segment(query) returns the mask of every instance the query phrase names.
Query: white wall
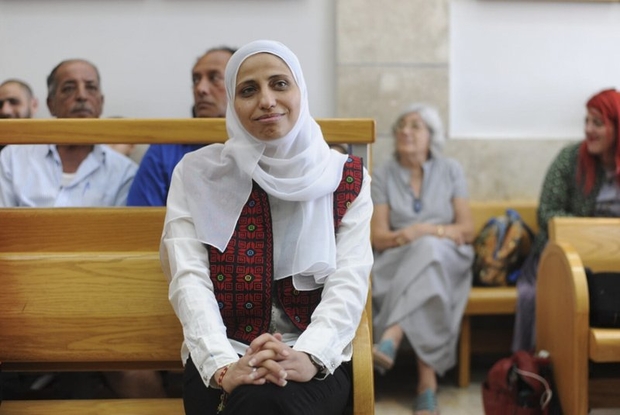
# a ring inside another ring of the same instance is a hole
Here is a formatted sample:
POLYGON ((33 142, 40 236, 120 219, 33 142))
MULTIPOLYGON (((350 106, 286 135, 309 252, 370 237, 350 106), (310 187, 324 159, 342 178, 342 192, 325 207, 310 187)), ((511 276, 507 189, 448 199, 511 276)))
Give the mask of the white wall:
MULTIPOLYGON (((316 117, 336 116, 335 0, 0 0, 0 81, 10 77, 19 77, 30 83, 43 103, 46 94, 45 77, 60 60, 76 57, 92 60, 100 69, 106 98, 104 116, 146 117, 188 117, 192 103, 190 70, 196 58, 208 48, 224 44, 238 46, 258 38, 271 38, 283 41, 299 56, 310 88, 311 110, 316 117)), ((620 4, 532 1, 451 0, 450 112, 450 135, 457 138, 581 138, 585 99, 604 87, 620 87, 620 4)), ((37 117, 50 117, 43 105, 37 117)))
POLYGON ((42 102, 38 118, 46 118, 50 116, 45 104, 46 89, 45 80, 52 68, 62 60, 69 58, 85 58, 97 65, 101 74, 105 103, 103 116, 116 116, 146 118, 175 117, 189 117, 192 103, 190 71, 197 57, 209 48, 225 44, 237 47, 259 38, 280 40, 296 53, 302 65, 309 89, 311 111, 315 117, 333 117, 335 109, 335 6, 331 0, 0 0, 0 81, 15 77, 29 82, 42 102))
POLYGON ((451 0, 450 115, 450 134, 456 138, 534 138, 567 139, 582 138, 585 103, 590 96, 599 91, 611 87, 620 88, 620 3, 575 2, 451 0))

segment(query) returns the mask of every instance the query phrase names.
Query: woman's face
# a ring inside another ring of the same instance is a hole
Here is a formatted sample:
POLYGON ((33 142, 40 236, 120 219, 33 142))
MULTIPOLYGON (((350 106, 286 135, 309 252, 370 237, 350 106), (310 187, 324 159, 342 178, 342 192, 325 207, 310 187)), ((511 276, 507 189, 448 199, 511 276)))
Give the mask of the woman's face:
POLYGON ((429 153, 431 136, 430 131, 426 124, 418 113, 415 112, 404 115, 395 128, 396 148, 397 153, 401 156, 414 156, 421 157, 422 160, 427 160, 429 153))
POLYGON ((609 129, 605 123, 602 114, 597 110, 593 108, 588 108, 585 124, 586 145, 589 153, 596 156, 602 155, 609 152, 611 153, 614 146, 614 137, 616 137, 615 127, 611 124, 609 129))
POLYGON ((243 127, 253 136, 258 139, 267 141, 277 139, 282 137, 292 130, 299 116, 301 96, 300 91, 289 68, 281 58, 268 53, 260 53, 247 58, 240 67, 237 76, 235 91, 234 105, 235 111, 243 127))

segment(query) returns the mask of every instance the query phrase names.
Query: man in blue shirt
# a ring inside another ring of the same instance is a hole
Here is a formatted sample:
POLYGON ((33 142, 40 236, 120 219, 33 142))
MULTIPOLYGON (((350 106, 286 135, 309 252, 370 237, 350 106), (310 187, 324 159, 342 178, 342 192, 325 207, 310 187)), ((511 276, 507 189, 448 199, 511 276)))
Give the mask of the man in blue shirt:
MULTIPOLYGON (((126 205, 135 206, 165 206, 173 171, 176 165, 186 153, 199 149, 203 145, 193 144, 154 144, 149 147, 142 159, 138 172, 131 187, 126 205)), ((211 49, 198 59, 192 70, 192 77, 194 100, 193 115, 199 118, 216 118, 225 116, 227 101, 224 83, 224 74, 227 61, 236 50, 228 47, 219 47, 211 49)))

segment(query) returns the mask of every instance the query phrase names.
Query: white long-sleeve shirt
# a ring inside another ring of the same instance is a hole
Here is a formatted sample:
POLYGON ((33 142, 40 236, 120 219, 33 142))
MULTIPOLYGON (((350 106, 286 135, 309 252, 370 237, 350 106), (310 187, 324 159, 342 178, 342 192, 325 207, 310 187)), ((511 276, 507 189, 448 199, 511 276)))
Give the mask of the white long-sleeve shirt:
MULTIPOLYGON (((209 385, 217 369, 238 360, 238 356, 244 354, 248 346, 227 338, 226 331, 213 290, 213 285, 210 279, 208 252, 203 243, 198 240, 184 190, 182 162, 174 171, 167 204, 167 211, 160 249, 162 268, 169 281, 169 299, 183 327, 184 341, 181 353, 184 363, 190 354, 205 384, 209 385)), ((370 195, 370 176, 364 170, 364 179, 360 193, 344 215, 336 236, 337 258, 337 270, 326 279, 321 301, 312 316, 311 322, 303 333, 283 333, 285 342, 297 350, 307 352, 322 362, 332 374, 343 361, 351 360, 352 349, 351 345, 366 302, 373 257, 370 242, 370 221, 373 207, 370 195)), ((278 201, 270 198, 272 218, 278 218, 278 201)), ((287 327, 286 323, 278 327, 287 327)))

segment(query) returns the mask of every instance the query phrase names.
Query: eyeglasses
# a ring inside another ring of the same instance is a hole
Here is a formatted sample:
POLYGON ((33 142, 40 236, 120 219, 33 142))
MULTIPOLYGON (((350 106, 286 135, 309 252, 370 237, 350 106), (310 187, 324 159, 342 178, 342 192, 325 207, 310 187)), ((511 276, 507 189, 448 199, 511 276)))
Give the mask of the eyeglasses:
POLYGON ((408 128, 415 131, 428 129, 428 127, 422 121, 418 121, 406 122, 402 121, 399 123, 394 127, 395 131, 402 131, 408 128))

